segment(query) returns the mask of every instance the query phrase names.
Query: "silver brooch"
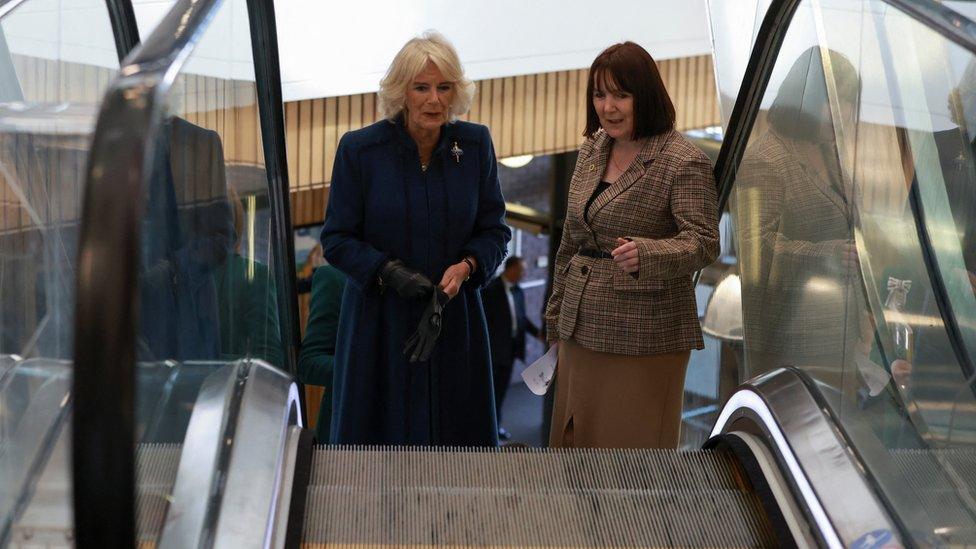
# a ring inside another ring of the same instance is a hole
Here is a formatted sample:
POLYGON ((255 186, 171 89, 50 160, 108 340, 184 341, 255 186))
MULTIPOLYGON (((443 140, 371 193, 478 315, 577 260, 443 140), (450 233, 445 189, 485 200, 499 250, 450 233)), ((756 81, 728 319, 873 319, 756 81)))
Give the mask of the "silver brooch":
POLYGON ((460 158, 463 154, 463 150, 459 147, 457 141, 453 141, 453 146, 450 150, 450 153, 455 157, 456 163, 460 163, 460 158))

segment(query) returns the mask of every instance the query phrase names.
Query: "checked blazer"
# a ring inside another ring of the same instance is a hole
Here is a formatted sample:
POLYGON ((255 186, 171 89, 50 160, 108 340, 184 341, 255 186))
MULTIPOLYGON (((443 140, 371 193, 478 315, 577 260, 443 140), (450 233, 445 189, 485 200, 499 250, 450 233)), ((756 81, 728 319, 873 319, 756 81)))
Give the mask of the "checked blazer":
POLYGON ((582 145, 570 186, 566 219, 556 260, 552 293, 546 310, 547 336, 550 342, 571 338, 584 347, 597 351, 628 355, 652 355, 704 348, 691 274, 714 261, 719 251, 717 196, 712 168, 705 154, 674 130, 649 138, 629 168, 591 203, 588 219, 583 217, 587 202, 603 176, 609 157, 612 139, 601 130, 582 145), (630 238, 639 246, 639 271, 635 277, 619 269, 612 260, 576 254, 581 247, 609 252, 618 246, 617 237, 630 238))

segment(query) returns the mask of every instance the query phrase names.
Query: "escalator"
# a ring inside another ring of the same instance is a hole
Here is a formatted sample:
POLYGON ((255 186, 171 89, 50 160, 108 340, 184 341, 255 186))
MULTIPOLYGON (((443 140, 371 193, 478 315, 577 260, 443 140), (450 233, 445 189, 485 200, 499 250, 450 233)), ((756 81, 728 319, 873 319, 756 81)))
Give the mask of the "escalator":
POLYGON ((303 543, 308 546, 342 544, 384 545, 562 546, 571 547, 614 546, 653 546, 769 547, 777 545, 771 524, 738 462, 729 454, 706 451, 676 453, 661 450, 523 451, 460 450, 431 452, 377 448, 361 449, 334 449, 323 447, 314 453, 306 503, 303 543))
POLYGON ((85 59, 50 59, 34 41, 41 13, 61 20, 39 0, 0 3, 0 119, 0 173, 4 198, 0 255, 0 546, 278 547, 352 545, 542 546, 899 547, 961 545, 976 542, 974 357, 976 353, 976 298, 968 285, 969 235, 976 225, 954 183, 976 180, 976 163, 966 147, 969 113, 966 66, 976 54, 976 26, 944 5, 896 0, 754 2, 753 34, 722 13, 743 3, 710 2, 713 43, 739 49, 739 56, 717 52, 719 90, 734 101, 716 171, 735 234, 732 264, 741 292, 744 340, 741 386, 725 404, 702 451, 339 447, 315 446, 303 422, 301 392, 294 380, 298 330, 283 126, 273 7, 267 3, 226 0, 177 0, 136 48, 135 13, 126 2, 89 3, 92 33, 115 37, 116 48, 85 59), (88 77, 49 81, 63 73, 88 77))

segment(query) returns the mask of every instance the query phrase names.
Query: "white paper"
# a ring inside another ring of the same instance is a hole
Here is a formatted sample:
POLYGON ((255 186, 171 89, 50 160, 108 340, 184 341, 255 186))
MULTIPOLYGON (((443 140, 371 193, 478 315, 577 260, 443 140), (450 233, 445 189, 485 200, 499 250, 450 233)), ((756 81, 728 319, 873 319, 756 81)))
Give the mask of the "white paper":
POLYGON ((855 363, 868 388, 870 396, 874 397, 881 393, 891 378, 890 374, 881 366, 877 364, 862 354, 857 353, 855 359, 855 363))
POLYGON ((553 378, 557 362, 557 351, 558 347, 555 346, 550 348, 548 352, 525 369, 521 374, 525 383, 533 393, 540 396, 545 395, 549 388, 553 378))

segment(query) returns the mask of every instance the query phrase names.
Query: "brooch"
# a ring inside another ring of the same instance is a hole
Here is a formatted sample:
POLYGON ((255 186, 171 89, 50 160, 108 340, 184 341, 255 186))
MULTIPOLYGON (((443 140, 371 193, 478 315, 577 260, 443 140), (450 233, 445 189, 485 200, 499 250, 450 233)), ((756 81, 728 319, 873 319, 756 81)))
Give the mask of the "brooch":
POLYGON ((463 154, 463 150, 459 147, 457 141, 453 141, 453 146, 450 150, 450 153, 455 157, 456 163, 460 163, 460 158, 463 154))

